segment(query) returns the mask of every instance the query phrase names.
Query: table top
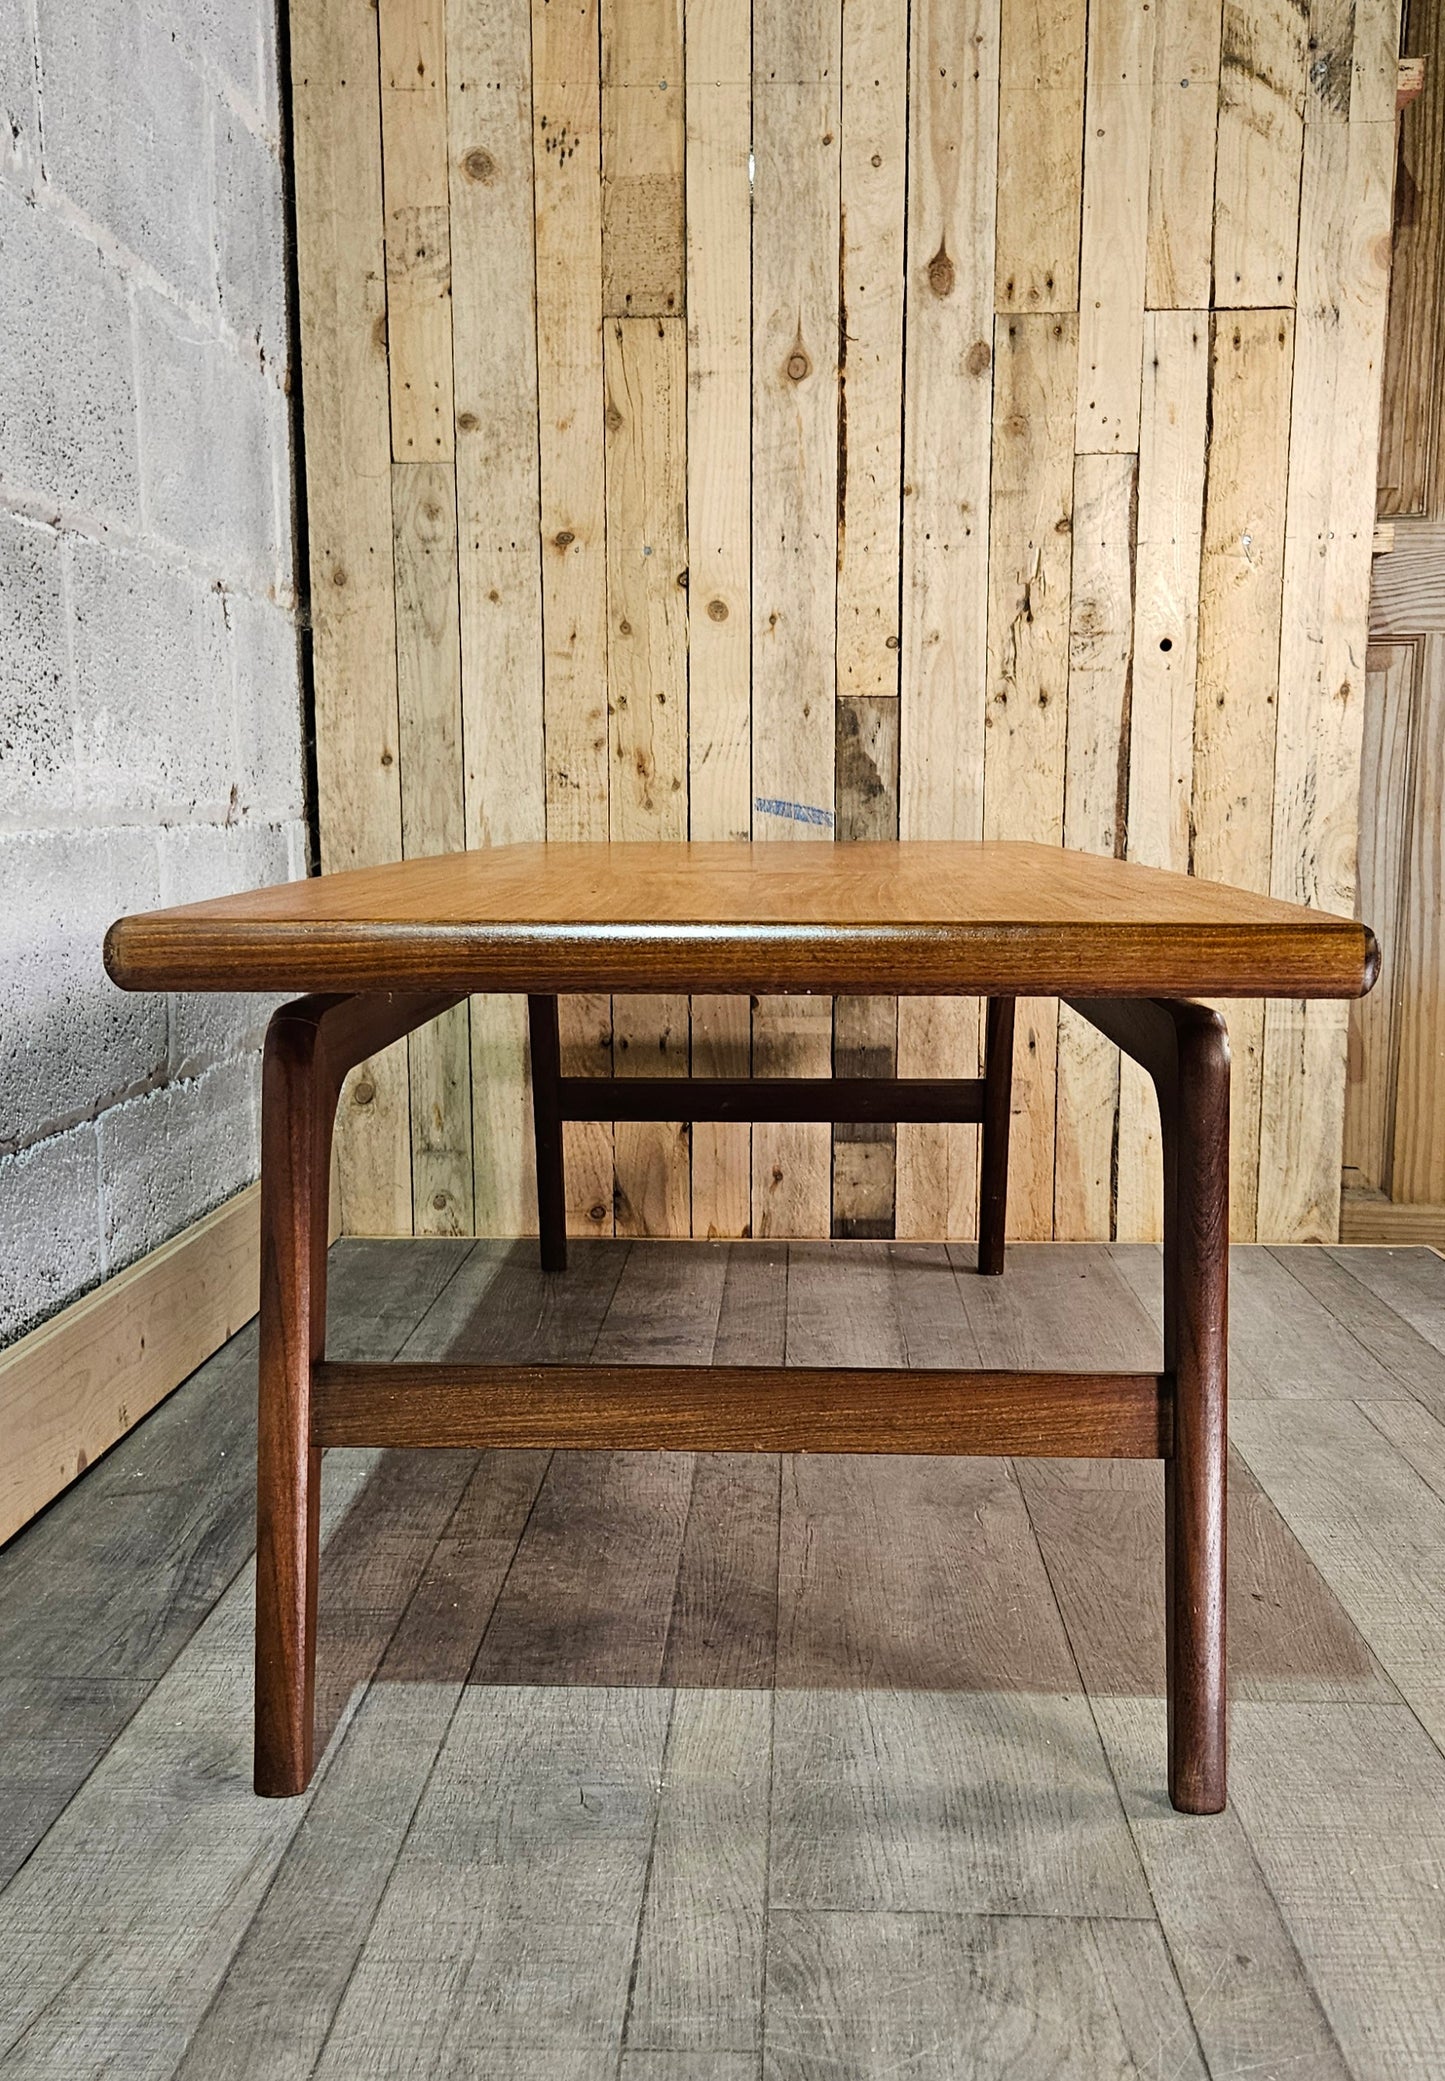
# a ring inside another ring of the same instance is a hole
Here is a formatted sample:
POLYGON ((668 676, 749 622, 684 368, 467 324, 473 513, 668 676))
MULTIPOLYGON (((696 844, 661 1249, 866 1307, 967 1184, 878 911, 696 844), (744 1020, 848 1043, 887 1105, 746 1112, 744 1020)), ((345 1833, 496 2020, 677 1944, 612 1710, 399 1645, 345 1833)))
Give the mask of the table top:
POLYGON ((311 991, 454 990, 762 992, 1349 997, 1369 990, 1379 963, 1374 938, 1359 922, 1134 863, 1027 843, 911 841, 870 843, 545 844, 505 846, 336 873, 120 920, 106 937, 106 965, 126 989, 311 991))

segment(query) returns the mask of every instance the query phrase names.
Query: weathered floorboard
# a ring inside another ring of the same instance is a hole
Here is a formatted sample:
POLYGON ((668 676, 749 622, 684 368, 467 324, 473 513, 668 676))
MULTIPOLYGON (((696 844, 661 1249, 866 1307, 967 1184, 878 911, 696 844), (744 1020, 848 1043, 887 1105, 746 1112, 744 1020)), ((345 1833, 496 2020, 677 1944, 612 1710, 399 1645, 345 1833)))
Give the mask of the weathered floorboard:
POLYGON ((820 2081, 835 2075, 904 2072, 920 2081, 945 2081, 961 2073, 987 2081, 1028 2074, 1087 2074, 1097 2081, 1128 2081, 1151 2068, 1194 2081, 1205 2075, 1164 1944, 1150 1925, 1018 1916, 775 1912, 769 1921, 769 2074, 779 2081, 820 2081))
MULTIPOLYGON (((0 1557, 1 1801, 21 1827, 0 1871, 0 2065, 19 2076, 112 2070, 146 2077, 503 2076, 514 2081, 720 2081, 878 2071, 1012 2073, 1430 2077, 1445 2059, 1444 1827, 1445 1426, 1431 1410, 1445 1317, 1445 1262, 1427 1251, 1237 1252, 1239 1402, 1233 1479, 1233 1807, 1208 1821, 1170 1814, 1162 1790, 1158 1474, 1125 1465, 795 1459, 765 1456, 617 1457, 587 1494, 566 1454, 331 1454, 323 1491, 321 1695, 335 1733, 306 1799, 257 1803, 250 1794, 249 1414, 255 1343, 245 1333, 0 1557)), ((564 1279, 541 1274, 533 1244, 344 1243, 332 1254, 332 1349, 347 1355, 716 1358, 733 1363, 1156 1363, 1158 1254, 1148 1246, 1015 1248, 1003 1281, 978 1280, 967 1247, 582 1242, 564 1279)))

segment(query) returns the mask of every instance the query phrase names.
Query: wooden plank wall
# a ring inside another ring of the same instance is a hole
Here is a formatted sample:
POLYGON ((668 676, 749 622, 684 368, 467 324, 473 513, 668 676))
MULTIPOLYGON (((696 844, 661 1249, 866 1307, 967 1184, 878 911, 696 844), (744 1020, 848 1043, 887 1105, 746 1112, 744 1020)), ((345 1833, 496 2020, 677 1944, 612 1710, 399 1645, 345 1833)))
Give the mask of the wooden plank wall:
MULTIPOLYGON (((443 0, 291 0, 324 865, 527 838, 1025 836, 1207 873, 1346 910, 1352 905, 1366 612, 1393 157, 1397 0, 1078 0, 443 0)), ((976 1213, 975 1131, 685 1125, 569 1129, 569 1220, 590 1233, 968 1235, 976 1213)), ((480 999, 352 1080, 339 1147, 344 1225, 351 1231, 525 1232, 533 1226, 521 1005, 480 999)), ((975 1071, 981 1030, 976 1004, 648 999, 567 1002, 563 1048, 577 1073, 975 1071)), ((1051 1004, 1025 1003, 1019 1020, 1012 1226, 1022 1236, 1148 1237, 1158 1232, 1157 1125, 1149 1095, 1103 1043, 1051 1004)), ((1334 1234, 1338 1211, 1346 1014, 1283 1003, 1235 1013, 1237 1232, 1280 1239, 1334 1234)))
POLYGON ((1361 913, 1375 918, 1386 967, 1381 988, 1352 1009, 1344 1155, 1351 1233, 1370 1240, 1445 1239, 1445 968, 1440 921, 1445 892, 1441 807, 1445 776, 1445 343, 1445 0, 1411 0, 1405 48, 1424 65, 1424 90, 1403 112, 1396 184, 1394 254, 1386 344, 1386 394, 1379 460, 1379 514, 1388 527, 1374 564, 1361 785, 1361 913))

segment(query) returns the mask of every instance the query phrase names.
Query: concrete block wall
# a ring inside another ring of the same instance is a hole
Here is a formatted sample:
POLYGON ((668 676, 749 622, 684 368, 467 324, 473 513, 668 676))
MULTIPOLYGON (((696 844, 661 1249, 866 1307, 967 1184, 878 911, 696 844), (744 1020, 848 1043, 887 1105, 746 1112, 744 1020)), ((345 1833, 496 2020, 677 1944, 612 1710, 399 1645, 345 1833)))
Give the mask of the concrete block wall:
POLYGON ((0 0, 0 1324, 0 1346, 186 1226, 256 1175, 259 1038, 269 1006, 251 998, 141 998, 114 991, 100 966, 103 929, 121 911, 297 876, 306 866, 303 736, 296 625, 275 0, 0 0))

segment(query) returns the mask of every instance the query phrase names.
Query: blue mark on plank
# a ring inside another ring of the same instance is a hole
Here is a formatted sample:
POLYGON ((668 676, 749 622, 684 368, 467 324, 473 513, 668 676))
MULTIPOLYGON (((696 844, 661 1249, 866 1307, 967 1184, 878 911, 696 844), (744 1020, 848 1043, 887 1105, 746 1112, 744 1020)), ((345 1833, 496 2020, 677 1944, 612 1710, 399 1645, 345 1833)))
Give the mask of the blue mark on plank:
POLYGON ((755 811, 760 814, 780 817, 804 824, 833 828, 835 823, 834 811, 826 808, 803 804, 778 798, 755 798, 755 811))

